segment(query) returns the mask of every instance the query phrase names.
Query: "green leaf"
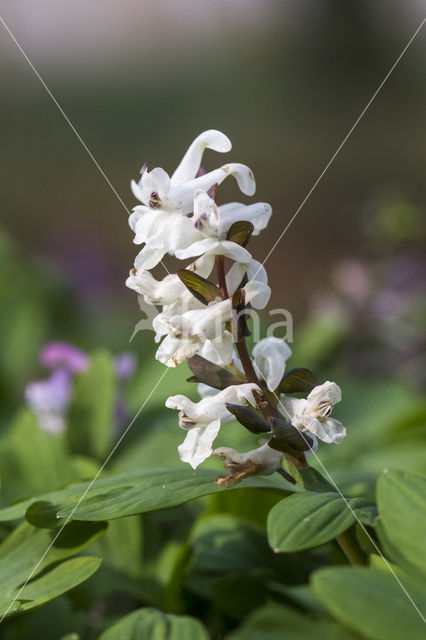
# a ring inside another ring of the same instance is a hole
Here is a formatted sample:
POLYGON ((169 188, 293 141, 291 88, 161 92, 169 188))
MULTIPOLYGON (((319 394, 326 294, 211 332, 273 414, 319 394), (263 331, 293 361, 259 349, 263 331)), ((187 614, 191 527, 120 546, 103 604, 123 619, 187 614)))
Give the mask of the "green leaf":
POLYGON ((279 387, 281 393, 309 392, 320 383, 317 378, 309 369, 303 368, 296 368, 287 372, 284 376, 279 387))
POLYGON ((93 356, 88 370, 80 374, 76 381, 74 395, 70 406, 67 433, 72 449, 76 453, 102 458, 109 452, 114 424, 115 396, 115 377, 113 361, 109 354, 101 352, 93 356))
POLYGON ((187 381, 202 383, 217 389, 223 390, 229 386, 239 384, 245 382, 244 376, 239 376, 224 368, 209 361, 201 356, 197 354, 187 360, 187 363, 194 376, 187 381))
POLYGON ((305 468, 297 468, 292 461, 287 458, 282 458, 281 465, 285 471, 291 475, 295 479, 298 484, 308 491, 315 492, 325 492, 336 491, 335 487, 326 480, 315 468, 310 466, 305 468))
POLYGON ((99 640, 209 640, 207 632, 199 621, 188 616, 180 616, 164 613, 156 609, 147 607, 135 611, 121 619, 120 621, 100 635, 99 640))
MULTIPOLYGON (((82 556, 63 562, 41 577, 27 584, 23 589, 19 595, 20 606, 18 610, 20 612, 29 610, 39 606, 53 599, 66 592, 88 579, 99 567, 101 563, 101 559, 96 557, 82 556)), ((5 607, 1 602, 0 609, 2 615, 6 610, 8 605, 5 607)))
POLYGON ((351 633, 330 621, 319 618, 308 617, 291 608, 275 604, 267 604, 253 612, 236 631, 227 636, 228 640, 356 640, 351 633))
POLYGON ((426 574, 426 546, 425 542, 426 520, 426 479, 403 471, 389 470, 380 476, 377 485, 377 498, 380 517, 378 531, 379 538, 385 549, 398 565, 402 560, 426 574))
POLYGON ((370 640, 400 640, 404 638, 411 640, 423 640, 425 636, 425 623, 415 606, 424 614, 426 613, 426 589, 420 583, 402 575, 398 577, 401 585, 392 574, 365 568, 337 567, 321 570, 314 574, 312 581, 313 590, 328 612, 341 623, 370 640))
MULTIPOLYGON (((195 471, 183 466, 178 468, 136 470, 108 477, 97 479, 95 483, 89 482, 75 484, 60 490, 37 497, 28 499, 0 510, 0 521, 14 520, 23 516, 30 505, 35 501, 44 500, 64 506, 57 514, 61 517, 67 517, 72 514, 72 520, 99 521, 128 516, 183 504, 196 498, 225 490, 215 484, 216 472, 212 470, 202 469, 195 471), (85 492, 85 497, 76 509, 76 506, 85 492)), ((252 487, 280 489, 284 490, 281 482, 259 477, 246 479, 235 487, 225 491, 252 487)))
POLYGON ((227 240, 231 241, 244 247, 247 245, 254 230, 254 227, 252 223, 248 221, 237 221, 231 225, 227 235, 227 240))
POLYGON ((180 269, 176 272, 179 278, 195 298, 206 305, 210 302, 215 301, 219 298, 222 299, 222 294, 220 288, 215 285, 208 280, 194 272, 187 269, 180 269))
POLYGON ((72 588, 91 575, 99 565, 100 560, 92 557, 88 563, 68 564, 62 571, 60 563, 55 569, 49 570, 51 565, 62 561, 79 552, 94 542, 106 529, 106 523, 90 523, 74 522, 66 525, 58 537, 57 532, 44 529, 37 529, 24 522, 9 535, 0 547, 0 615, 4 614, 19 592, 21 586, 28 578, 32 579, 18 596, 20 601, 26 600, 31 601, 20 605, 17 601, 10 610, 10 613, 18 608, 26 610, 35 607, 72 588), (32 580, 42 572, 42 578, 32 580))
MULTIPOLYGON (((213 585, 219 583, 223 585, 224 580, 233 577, 241 584, 241 576, 254 576, 266 586, 270 579, 280 580, 284 576, 287 581, 294 564, 298 564, 298 577, 303 580, 301 563, 295 563, 294 558, 281 556, 277 557, 270 548, 264 531, 243 518, 236 517, 232 514, 221 513, 202 517, 196 522, 188 543, 193 552, 186 581, 186 587, 199 596, 210 598, 213 585)), ((235 607, 242 608, 241 597, 235 597, 228 591, 229 607, 225 608, 222 600, 216 590, 217 602, 227 613, 233 605, 232 601, 235 599, 235 607)))
POLYGON ((267 524, 269 540, 272 547, 278 551, 289 552, 307 549, 326 543, 345 531, 355 522, 356 517, 365 523, 372 524, 376 511, 374 503, 362 498, 347 498, 350 509, 340 495, 334 492, 323 492, 317 493, 306 491, 289 496, 273 507, 269 515, 267 524))
POLYGON ((57 507, 49 501, 36 501, 30 505, 25 514, 26 520, 31 524, 37 527, 51 529, 61 525, 57 517, 57 507))

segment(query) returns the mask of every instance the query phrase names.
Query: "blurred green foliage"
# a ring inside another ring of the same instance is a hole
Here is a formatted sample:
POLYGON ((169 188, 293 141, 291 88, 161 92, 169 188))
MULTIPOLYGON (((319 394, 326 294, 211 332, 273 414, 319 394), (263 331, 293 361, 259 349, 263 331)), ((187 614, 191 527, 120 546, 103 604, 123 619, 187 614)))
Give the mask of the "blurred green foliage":
MULTIPOLYGON (((0 303, 8 312, 2 315, 0 464, 2 480, 0 520, 0 561, 5 588, 0 610, 8 616, 2 623, 5 640, 76 638, 142 638, 212 640, 223 638, 275 639, 287 637, 308 638, 399 638, 403 626, 412 639, 421 638, 418 615, 376 550, 381 549, 420 609, 426 602, 419 577, 425 568, 420 532, 424 530, 424 499, 426 406, 416 388, 393 371, 363 380, 332 355, 352 338, 338 316, 314 312, 298 330, 289 367, 308 366, 322 379, 337 379, 344 392, 337 414, 347 427, 348 436, 341 446, 320 446, 319 460, 311 463, 330 482, 335 482, 367 529, 363 531, 332 486, 311 475, 300 479, 307 492, 289 485, 281 477, 247 480, 228 491, 213 484, 220 463, 211 459, 196 474, 179 462, 176 448, 183 438, 174 414, 164 409, 164 399, 172 392, 195 393, 195 386, 184 382, 190 371, 184 366, 168 371, 92 487, 90 482, 122 433, 114 419, 115 380, 112 355, 95 338, 111 334, 111 344, 118 344, 111 318, 88 318, 80 301, 71 296, 63 277, 48 266, 24 258, 9 239, 2 235, 0 303), (71 340, 91 353, 91 367, 75 378, 66 432, 56 435, 45 432, 23 402, 23 386, 39 374, 36 356, 44 341, 52 337, 71 340), (373 568, 350 569, 333 537, 347 531, 357 536, 373 568), (388 601, 399 614, 388 617, 388 601), (374 502, 378 477, 378 520, 374 502)), ((165 370, 154 358, 150 332, 137 334, 130 347, 139 358, 139 367, 124 394, 132 416, 136 413, 165 370)), ((222 430, 217 443, 245 450, 254 447, 259 439, 234 422, 222 430)))

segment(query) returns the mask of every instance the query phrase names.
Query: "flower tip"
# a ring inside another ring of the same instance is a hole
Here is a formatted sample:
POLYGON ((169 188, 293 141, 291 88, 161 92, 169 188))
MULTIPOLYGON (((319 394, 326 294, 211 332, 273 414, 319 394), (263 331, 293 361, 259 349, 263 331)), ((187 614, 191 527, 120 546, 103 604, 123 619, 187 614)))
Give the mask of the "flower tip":
POLYGON ((229 152, 232 148, 232 144, 229 138, 225 134, 220 131, 215 129, 211 129, 201 134, 205 142, 205 147, 209 148, 217 152, 224 153, 229 152))

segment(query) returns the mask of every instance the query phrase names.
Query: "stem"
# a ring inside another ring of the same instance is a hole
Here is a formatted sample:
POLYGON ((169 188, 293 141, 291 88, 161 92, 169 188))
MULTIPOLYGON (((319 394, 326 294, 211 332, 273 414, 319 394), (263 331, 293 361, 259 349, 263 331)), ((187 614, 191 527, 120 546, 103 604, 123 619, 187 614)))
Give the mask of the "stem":
MULTIPOLYGON (((261 389, 261 385, 248 350, 245 337, 243 335, 236 343, 236 347, 247 381, 255 384, 261 389)), ((217 255, 215 261, 218 279, 218 283, 221 289, 223 299, 229 299, 229 293, 227 288, 223 256, 217 255)), ((264 392, 265 404, 260 410, 265 419, 273 418, 280 418, 279 413, 276 407, 264 392)), ((297 455, 293 456, 288 453, 283 453, 283 455, 292 461, 297 468, 309 467, 304 456, 297 455)))
POLYGON ((366 556, 359 546, 350 532, 351 531, 347 531, 337 536, 336 535, 336 540, 351 565, 356 566, 365 566, 367 563, 366 556))
POLYGON ((218 282, 222 292, 222 296, 224 300, 229 299, 229 294, 227 288, 224 261, 224 257, 218 254, 215 259, 217 271, 218 278, 218 282))

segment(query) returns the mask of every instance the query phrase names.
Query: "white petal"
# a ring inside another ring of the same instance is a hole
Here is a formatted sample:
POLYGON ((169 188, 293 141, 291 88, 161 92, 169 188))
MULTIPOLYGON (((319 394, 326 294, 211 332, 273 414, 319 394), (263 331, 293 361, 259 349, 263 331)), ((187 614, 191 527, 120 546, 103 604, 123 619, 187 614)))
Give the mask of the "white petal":
POLYGON ((178 339, 171 335, 167 335, 156 352, 155 358, 167 366, 173 368, 180 364, 197 353, 201 344, 195 340, 183 339, 178 339))
POLYGON ((148 205, 152 194, 155 193, 161 201, 166 199, 169 193, 171 185, 170 184, 170 177, 163 168, 157 167, 150 171, 146 171, 142 174, 139 185, 141 187, 144 204, 148 205))
POLYGON ((204 254, 208 252, 217 245, 217 240, 214 238, 204 238, 203 240, 195 242, 187 247, 176 251, 175 254, 178 259, 186 259, 204 254))
POLYGON ((253 353, 256 371, 259 370, 267 384, 269 390, 274 391, 280 383, 284 374, 286 362, 291 354, 291 348, 281 339, 273 337, 261 339, 254 347, 253 353))
POLYGON ((185 286, 180 280, 178 276, 174 274, 170 274, 160 281, 156 280, 149 271, 145 271, 137 270, 136 273, 132 270, 126 283, 128 287, 133 289, 144 296, 144 299, 150 304, 157 304, 166 305, 170 304, 180 297, 185 290, 185 286))
POLYGON ((214 420, 206 428, 194 428, 189 430, 183 443, 178 448, 180 457, 183 462, 187 462, 195 469, 213 453, 212 445, 219 432, 221 425, 220 420, 214 420))
POLYGON ((266 228, 272 213, 272 209, 270 205, 262 202, 258 202, 250 205, 245 205, 241 203, 230 203, 220 206, 219 209, 222 226, 227 231, 234 222, 246 220, 250 222, 254 225, 253 235, 258 235, 260 231, 266 228))
POLYGON ((172 184, 181 184, 194 178, 200 166, 203 154, 206 148, 223 153, 230 151, 233 146, 227 136, 219 131, 213 129, 205 131, 198 136, 191 144, 171 178, 172 184))
POLYGON ((341 401, 341 390, 337 384, 333 382, 327 381, 322 384, 315 387, 309 394, 307 398, 310 404, 316 406, 322 402, 327 401, 331 402, 332 405, 334 405, 341 401))
POLYGON ((269 300, 271 294, 271 290, 268 285, 256 280, 249 281, 244 287, 244 289, 246 296, 246 302, 251 304, 253 308, 259 309, 263 309, 267 304, 269 300))
POLYGON ((173 185, 168 196, 168 199, 178 203, 183 213, 190 213, 193 209, 194 194, 199 190, 208 191, 214 184, 220 184, 229 176, 233 176, 236 180, 239 187, 242 192, 247 195, 253 195, 256 187, 252 171, 245 165, 238 163, 230 163, 219 168, 180 185, 173 185))
POLYGON ((135 261, 135 265, 136 269, 144 271, 149 270, 159 264, 166 253, 166 251, 162 249, 152 249, 147 246, 145 246, 139 253, 136 257, 135 261))
POLYGON ((224 366, 232 362, 234 343, 232 335, 229 331, 224 331, 220 336, 214 340, 206 340, 199 352, 200 355, 206 359, 220 366, 224 366))
POLYGON ((243 247, 231 241, 227 240, 221 240, 223 241, 218 241, 216 247, 212 248, 209 252, 217 255, 221 255, 229 258, 235 261, 242 262, 249 262, 252 257, 250 253, 243 247))
POLYGON ((313 433, 321 440, 327 443, 333 443, 338 444, 342 442, 346 435, 346 430, 344 426, 340 421, 330 418, 324 420, 320 420, 312 416, 305 416, 303 419, 306 429, 313 433))
POLYGON ((203 398, 207 397, 211 397, 217 395, 219 391, 218 389, 211 387, 206 384, 200 382, 197 386, 197 391, 199 395, 203 398))

